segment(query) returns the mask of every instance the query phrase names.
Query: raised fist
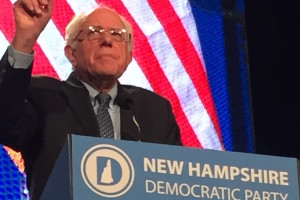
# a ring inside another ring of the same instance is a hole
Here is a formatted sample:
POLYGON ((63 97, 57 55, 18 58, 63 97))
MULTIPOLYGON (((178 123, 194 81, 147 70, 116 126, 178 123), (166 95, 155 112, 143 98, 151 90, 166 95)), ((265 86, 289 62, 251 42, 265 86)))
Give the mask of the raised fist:
POLYGON ((12 45, 15 49, 24 53, 31 53, 34 45, 40 34, 44 29, 50 19, 52 15, 54 0, 18 0, 14 5, 13 11, 14 11, 15 28, 16 28, 15 36, 13 40, 12 45))

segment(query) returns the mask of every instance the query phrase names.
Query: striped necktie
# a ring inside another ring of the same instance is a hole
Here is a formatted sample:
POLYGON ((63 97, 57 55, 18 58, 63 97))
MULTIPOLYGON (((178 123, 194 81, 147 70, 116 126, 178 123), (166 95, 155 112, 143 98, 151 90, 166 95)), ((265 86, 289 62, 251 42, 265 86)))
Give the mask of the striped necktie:
POLYGON ((112 121, 108 111, 109 103, 111 98, 109 94, 98 94, 96 97, 97 101, 98 99, 99 107, 97 108, 96 115, 99 127, 100 132, 100 136, 106 138, 114 138, 114 131, 112 121))

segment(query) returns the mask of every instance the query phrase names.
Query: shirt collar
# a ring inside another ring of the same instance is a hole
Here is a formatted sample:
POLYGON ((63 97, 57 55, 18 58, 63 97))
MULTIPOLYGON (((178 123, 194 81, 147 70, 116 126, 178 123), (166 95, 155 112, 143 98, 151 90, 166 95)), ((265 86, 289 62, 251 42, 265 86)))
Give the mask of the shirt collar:
MULTIPOLYGON (((89 94, 90 97, 92 102, 93 102, 94 105, 95 103, 95 97, 99 94, 97 90, 96 90, 88 84, 85 82, 80 80, 86 88, 88 90, 89 94)), ((112 107, 113 106, 113 102, 114 102, 117 95, 118 88, 117 86, 117 82, 113 87, 108 93, 110 95, 111 99, 109 103, 109 107, 112 107)))

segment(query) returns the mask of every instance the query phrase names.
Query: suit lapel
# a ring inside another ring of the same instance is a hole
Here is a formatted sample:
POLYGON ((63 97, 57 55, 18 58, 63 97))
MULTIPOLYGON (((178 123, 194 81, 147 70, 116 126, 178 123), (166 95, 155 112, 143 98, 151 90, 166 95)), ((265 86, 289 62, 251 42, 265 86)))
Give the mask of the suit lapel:
POLYGON ((139 127, 140 125, 135 123, 134 119, 135 117, 133 114, 132 110, 128 109, 122 109, 121 107, 120 111, 121 109, 121 139, 125 140, 140 141, 141 139, 141 132, 139 131, 139 127))
POLYGON ((82 83, 78 80, 73 72, 65 83, 62 87, 62 90, 69 104, 70 108, 73 112, 84 130, 85 135, 95 136, 99 136, 99 130, 97 121, 93 110, 88 92, 82 83))
POLYGON ((123 86, 118 83, 118 93, 116 98, 116 102, 120 107, 121 128, 121 139, 126 140, 139 141, 141 140, 141 136, 140 125, 138 124, 138 120, 134 119, 137 117, 134 115, 135 103, 134 105, 133 95, 135 91, 134 89, 123 86))

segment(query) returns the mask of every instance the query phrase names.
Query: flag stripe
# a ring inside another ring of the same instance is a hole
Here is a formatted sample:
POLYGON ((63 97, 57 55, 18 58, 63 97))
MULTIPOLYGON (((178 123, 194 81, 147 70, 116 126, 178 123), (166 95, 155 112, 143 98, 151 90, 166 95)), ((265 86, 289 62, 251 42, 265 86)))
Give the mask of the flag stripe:
POLYGON ((40 35, 37 41, 38 43, 41 47, 43 51, 47 56, 53 68, 54 68, 58 75, 60 79, 64 80, 68 77, 72 70, 72 68, 69 62, 63 53, 65 44, 64 40, 60 33, 56 28, 52 20, 50 20, 44 30, 40 35))
MULTIPOLYGON (((9 43, 6 38, 2 31, 1 31, 0 32, 0 45, 1 43, 0 48, 0 57, 4 54, 6 50, 8 45, 9 45, 9 43)), ((0 31, 1 29, 0 27, 0 31)))
POLYGON ((180 19, 183 26, 189 37, 191 42, 192 42, 194 49, 196 50, 199 57, 204 68, 205 70, 205 63, 203 59, 203 55, 202 53, 201 46, 199 38, 195 21, 192 11, 191 7, 188 0, 169 0, 173 8, 177 15, 180 19))
POLYGON ((132 61, 128 67, 127 68, 125 72, 119 79, 120 83, 124 84, 133 85, 140 87, 142 87, 151 91, 153 91, 153 89, 151 86, 142 70, 134 58, 132 61))
POLYGON ((83 11, 88 13, 89 12, 96 8, 97 8, 98 4, 95 0, 87 0, 83 1, 77 0, 67 0, 68 3, 71 7, 74 12, 75 13, 79 13, 83 12, 83 11))
POLYGON ((148 0, 149 5, 151 6, 155 14, 160 22, 163 26, 165 31, 173 46, 178 56, 181 60, 184 66, 186 71, 192 80, 192 84, 196 87, 196 90, 204 106, 210 117, 219 136, 220 136, 220 129, 218 120, 210 89, 209 83, 202 63, 201 62, 198 54, 194 48, 179 18, 175 12, 172 6, 168 0, 161 0, 159 4, 152 0, 148 0), (166 9, 169 12, 165 12, 166 9))
POLYGON ((63 37, 64 35, 65 37, 65 28, 67 25, 71 20, 74 15, 74 12, 66 1, 67 0, 55 0, 53 12, 52 17, 52 19, 57 28, 63 37))
POLYGON ((11 3, 10 2, 6 0, 7 1, 1 2, 1 6, 3 10, 5 13, 0 15, 0 22, 6 22, 4 23, 0 23, 0 28, 7 39, 8 41, 12 41, 15 31, 14 17, 12 8, 13 8, 11 3))
MULTIPOLYGON (((191 6, 188 0, 169 0, 174 9, 181 21, 183 26, 191 41, 198 55, 203 68, 205 75, 206 73, 206 65, 203 57, 202 48, 200 43, 200 39, 198 33, 196 23, 192 10, 191 6)), ((223 134, 221 130, 221 126, 214 102, 213 98, 212 97, 212 102, 214 105, 215 115, 216 119, 213 119, 218 126, 216 128, 219 139, 222 146, 222 149, 225 150, 224 144, 223 141, 223 134)), ((207 80, 209 84, 209 80, 207 79, 207 80)), ((211 95, 212 95, 212 91, 210 90, 211 91, 211 95)), ((210 133, 207 134, 210 135, 210 133)))

